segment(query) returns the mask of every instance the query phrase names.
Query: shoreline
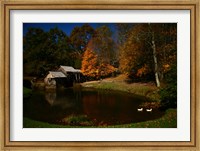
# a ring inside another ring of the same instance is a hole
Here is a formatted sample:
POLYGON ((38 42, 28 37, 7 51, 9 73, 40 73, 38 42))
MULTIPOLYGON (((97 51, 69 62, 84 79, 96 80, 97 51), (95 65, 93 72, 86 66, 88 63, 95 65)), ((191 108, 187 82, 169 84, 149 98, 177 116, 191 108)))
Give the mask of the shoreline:
POLYGON ((124 92, 145 97, 150 100, 154 102, 160 102, 160 97, 158 93, 158 89, 159 90, 154 84, 150 83, 127 83, 123 80, 119 81, 120 80, 111 80, 103 79, 105 80, 97 81, 92 81, 76 84, 75 87, 78 87, 79 84, 82 88, 91 88, 103 90, 110 90, 124 92))

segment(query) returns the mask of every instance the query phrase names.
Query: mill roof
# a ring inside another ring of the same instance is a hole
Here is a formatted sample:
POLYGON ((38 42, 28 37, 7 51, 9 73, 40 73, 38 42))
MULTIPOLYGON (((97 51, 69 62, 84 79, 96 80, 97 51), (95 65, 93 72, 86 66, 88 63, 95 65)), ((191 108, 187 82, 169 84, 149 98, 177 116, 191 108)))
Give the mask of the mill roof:
POLYGON ((64 72, 82 72, 78 69, 74 69, 73 67, 69 66, 61 66, 63 65, 59 66, 64 70, 66 71, 64 72))
POLYGON ((50 73, 52 77, 51 78, 65 77, 66 77, 62 72, 56 71, 49 71, 49 73, 50 73))

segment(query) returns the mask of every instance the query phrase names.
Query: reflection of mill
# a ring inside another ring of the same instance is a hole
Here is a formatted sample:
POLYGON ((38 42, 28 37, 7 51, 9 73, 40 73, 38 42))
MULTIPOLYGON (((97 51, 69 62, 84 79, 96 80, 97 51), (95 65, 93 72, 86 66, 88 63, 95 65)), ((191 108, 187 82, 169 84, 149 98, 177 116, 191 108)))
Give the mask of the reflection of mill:
POLYGON ((48 103, 53 107, 54 106, 61 107, 63 109, 69 108, 73 108, 76 104, 76 103, 73 98, 67 97, 66 96, 64 93, 54 92, 46 92, 45 94, 45 98, 48 103))
POLYGON ((45 93, 45 98, 52 107, 53 105, 56 100, 56 92, 49 92, 45 93))

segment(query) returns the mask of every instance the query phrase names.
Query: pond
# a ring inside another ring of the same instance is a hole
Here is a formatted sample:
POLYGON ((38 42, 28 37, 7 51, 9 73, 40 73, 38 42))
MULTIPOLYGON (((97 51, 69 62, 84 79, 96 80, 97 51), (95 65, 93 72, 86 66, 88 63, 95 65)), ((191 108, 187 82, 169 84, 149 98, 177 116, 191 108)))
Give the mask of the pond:
POLYGON ((153 109, 152 112, 147 112, 144 108, 144 110, 140 112, 137 110, 143 102, 147 101, 146 97, 142 97, 131 94, 114 91, 110 91, 90 89, 76 89, 68 88, 70 89, 61 90, 53 92, 37 91, 33 91, 32 97, 23 101, 23 116, 34 120, 63 125, 88 126, 111 125, 124 124, 140 122, 149 120, 153 120, 159 118, 165 114, 162 112, 158 109, 153 109))

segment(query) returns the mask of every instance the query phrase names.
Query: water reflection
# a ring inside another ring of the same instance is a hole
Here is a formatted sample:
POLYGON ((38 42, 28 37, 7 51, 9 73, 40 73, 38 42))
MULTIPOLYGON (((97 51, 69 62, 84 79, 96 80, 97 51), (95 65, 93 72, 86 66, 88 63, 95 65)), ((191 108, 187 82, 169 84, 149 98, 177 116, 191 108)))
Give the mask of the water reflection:
POLYGON ((44 92, 45 98, 45 99, 52 107, 55 106, 53 107, 57 106, 63 109, 70 108, 76 105, 76 102, 75 102, 73 97, 69 98, 71 97, 65 97, 66 94, 64 92, 63 94, 58 92, 46 92, 45 94, 44 92))
POLYGON ((45 98, 49 103, 52 107, 56 99, 56 92, 48 92, 46 93, 45 94, 45 98))
POLYGON ((145 111, 141 112, 138 112, 137 109, 141 103, 145 101, 145 98, 134 96, 124 93, 103 91, 91 90, 84 89, 80 90, 67 89, 62 91, 52 92, 35 92, 29 100, 24 100, 24 104, 23 109, 24 113, 24 117, 28 117, 32 119, 46 122, 55 123, 67 117, 72 115, 74 116, 85 115, 92 121, 96 124, 102 123, 106 123, 108 125, 117 124, 121 124, 133 122, 137 122, 155 119, 160 117, 164 114, 158 110, 154 110, 153 112, 149 113, 145 111))

